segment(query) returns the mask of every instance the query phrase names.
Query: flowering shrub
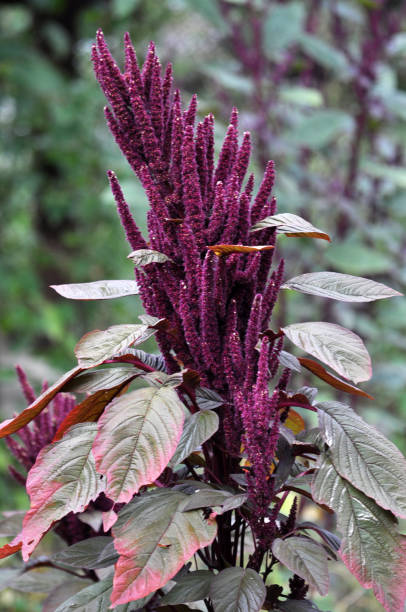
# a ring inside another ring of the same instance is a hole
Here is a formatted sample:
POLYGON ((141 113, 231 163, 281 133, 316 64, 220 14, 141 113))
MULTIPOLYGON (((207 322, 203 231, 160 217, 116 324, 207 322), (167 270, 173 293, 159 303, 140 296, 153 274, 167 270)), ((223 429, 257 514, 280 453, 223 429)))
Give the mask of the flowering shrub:
POLYGON ((238 114, 235 108, 216 163, 214 149, 214 118, 210 115, 196 125, 197 97, 184 110, 179 91, 172 91, 172 66, 163 73, 152 43, 141 71, 129 37, 125 37, 125 70, 119 71, 100 32, 92 54, 96 75, 110 105, 105 110, 109 128, 149 197, 148 243, 139 231, 113 171, 108 174, 135 268, 136 281, 116 280, 54 286, 58 293, 72 299, 107 299, 140 293, 146 312, 139 323, 123 324, 85 334, 74 349, 79 364, 35 399, 22 371, 20 377, 29 405, 21 414, 0 425, 1 438, 17 433, 23 445, 7 437, 12 452, 29 471, 26 484, 31 503, 19 534, 0 550, 3 557, 21 550, 25 564, 14 584, 39 564, 29 559, 46 532, 53 527, 70 546, 40 564, 75 574, 75 595, 55 594, 56 609, 187 610, 194 604, 213 612, 275 610, 292 612, 318 609, 307 597, 309 588, 328 593, 328 562, 340 557, 362 585, 372 589, 387 611, 402 612, 406 595, 406 543, 396 528, 397 517, 406 517, 406 459, 380 432, 366 423, 344 402, 316 402, 316 388, 290 386, 291 374, 304 368, 345 394, 371 397, 356 385, 371 378, 371 361, 362 340, 349 330, 329 322, 300 322, 277 329, 271 318, 281 289, 350 302, 365 302, 400 295, 385 285, 359 277, 329 272, 307 273, 285 281, 283 260, 274 263, 278 235, 330 240, 330 236, 295 214, 277 214, 273 193, 274 165, 270 161, 254 196, 254 176, 247 176, 251 146, 248 132, 239 141, 238 114), (302 520, 300 499, 336 515, 341 540, 321 525, 302 520), (279 563, 292 573, 287 586, 275 583, 274 572, 279 563), (146 354, 139 346, 154 335, 161 354, 146 354), (317 359, 295 356, 283 349, 285 339, 317 359), (309 428, 304 416, 314 412, 319 427, 309 428))

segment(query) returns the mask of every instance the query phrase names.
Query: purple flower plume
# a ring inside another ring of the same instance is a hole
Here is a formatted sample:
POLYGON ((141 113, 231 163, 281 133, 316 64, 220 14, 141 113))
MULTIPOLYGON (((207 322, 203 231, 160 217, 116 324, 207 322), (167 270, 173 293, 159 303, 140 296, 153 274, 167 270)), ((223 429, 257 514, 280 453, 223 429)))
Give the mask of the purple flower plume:
POLYGON ((158 331, 157 338, 169 371, 178 371, 180 364, 198 371, 204 384, 220 393, 225 400, 222 428, 229 449, 239 449, 243 441, 252 466, 251 489, 264 509, 273 498, 269 479, 269 466, 274 455, 278 434, 279 414, 277 410, 279 387, 269 396, 268 383, 277 370, 282 341, 264 339, 258 351, 261 335, 268 327, 283 276, 283 261, 272 271, 273 251, 218 256, 207 248, 215 244, 275 245, 275 233, 272 228, 250 234, 249 228, 260 219, 275 212, 276 203, 271 194, 274 181, 274 163, 269 161, 256 196, 252 197, 254 178, 246 176, 251 152, 250 134, 246 133, 239 139, 237 109, 232 110, 229 126, 216 164, 214 152, 214 117, 210 114, 196 124, 197 100, 193 95, 188 107, 184 109, 179 91, 172 88, 172 69, 170 65, 163 72, 152 42, 144 64, 140 69, 128 33, 125 37, 125 67, 122 73, 110 53, 100 30, 92 54, 96 76, 109 103, 105 110, 108 125, 117 143, 145 190, 150 204, 148 215, 149 243, 145 241, 136 225, 113 171, 108 173, 121 221, 132 249, 152 248, 165 254, 172 260, 163 264, 150 264, 136 274, 147 314, 167 318, 172 334, 158 331))

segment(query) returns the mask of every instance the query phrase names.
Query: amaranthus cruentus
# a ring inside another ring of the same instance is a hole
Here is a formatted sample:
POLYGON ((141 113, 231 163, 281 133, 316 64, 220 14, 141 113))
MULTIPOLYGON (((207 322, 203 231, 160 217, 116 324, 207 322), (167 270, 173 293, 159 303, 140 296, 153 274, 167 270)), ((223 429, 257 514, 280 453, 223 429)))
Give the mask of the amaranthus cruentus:
POLYGON ((315 402, 316 389, 304 387, 293 393, 287 389, 292 370, 305 368, 341 392, 373 399, 355 385, 372 377, 370 357, 359 336, 333 323, 309 321, 271 330, 272 313, 282 288, 343 301, 370 301, 400 294, 372 280, 328 272, 308 273, 283 282, 284 262, 273 263, 277 234, 331 240, 328 235, 295 214, 276 214, 273 162, 269 162, 254 198, 254 176, 247 176, 251 146, 248 132, 239 140, 237 112, 235 108, 216 164, 214 149, 214 121, 211 114, 196 124, 197 101, 195 96, 184 111, 179 91, 172 92, 172 68, 168 66, 163 76, 152 42, 141 70, 128 34, 125 38, 126 65, 122 74, 112 57, 100 31, 93 52, 94 70, 110 104, 105 113, 112 133, 148 195, 148 242, 138 228, 113 171, 108 175, 135 266, 136 281, 104 281, 53 287, 63 296, 75 299, 105 299, 140 293, 147 314, 140 316, 141 324, 123 324, 85 334, 74 350, 79 364, 35 399, 23 379, 31 403, 21 414, 0 425, 0 438, 20 432, 29 451, 30 463, 14 441, 9 444, 30 469, 25 485, 32 501, 19 534, 0 550, 3 558, 20 550, 26 562, 47 530, 56 523, 59 530, 67 518, 94 510, 106 536, 86 537, 55 556, 68 568, 82 568, 79 576, 95 581, 56 608, 60 612, 96 603, 100 609, 131 603, 138 609, 191 609, 185 604, 198 601, 210 612, 276 610, 288 612, 316 609, 306 596, 310 587, 325 595, 328 589, 327 561, 340 556, 363 585, 371 588, 389 612, 402 612, 406 594, 406 539, 395 529, 393 516, 406 517, 406 460, 394 445, 341 402, 315 402), (327 510, 335 510, 342 541, 322 526, 302 520, 296 494, 327 510), (57 405, 61 390, 87 395, 75 403, 51 433, 44 411, 52 399, 57 405), (282 350, 284 336, 340 374, 340 379, 311 358, 294 356, 282 350), (293 573, 286 588, 272 582, 273 568, 280 562, 293 573), (134 347, 155 334, 162 355, 148 354, 134 347), (291 406, 317 413, 319 427, 306 432, 306 422, 291 406), (26 428, 33 419, 45 430, 41 450, 26 428), (128 391, 135 378, 146 386, 128 391), (115 565, 107 577, 96 570, 115 565), (314 531, 322 542, 310 537, 314 531))
MULTIPOLYGON (((258 550, 266 551, 276 520, 264 522, 272 496, 272 481, 268 477, 277 442, 279 417, 278 402, 281 385, 286 386, 286 371, 270 395, 266 385, 277 374, 282 338, 265 339, 258 350, 261 335, 269 328, 271 315, 283 280, 283 259, 271 274, 273 250, 262 249, 260 245, 275 245, 275 229, 269 228, 253 234, 248 231, 257 221, 276 212, 276 201, 271 195, 274 182, 274 163, 269 162, 257 194, 253 198, 254 178, 251 174, 245 183, 251 152, 250 134, 245 132, 240 145, 238 129, 238 111, 233 109, 228 129, 216 165, 214 157, 214 119, 211 114, 196 124, 197 98, 193 96, 187 109, 183 112, 180 91, 172 92, 172 68, 169 63, 163 75, 153 42, 141 71, 129 35, 125 37, 126 64, 122 75, 107 47, 100 30, 92 55, 96 74, 111 107, 105 107, 107 122, 119 146, 144 187, 151 207, 148 213, 149 245, 143 238, 132 216, 114 172, 108 174, 123 226, 132 249, 154 249, 171 259, 164 265, 153 263, 136 273, 142 299, 148 314, 165 319, 171 332, 158 331, 157 338, 169 372, 185 367, 196 370, 206 386, 218 392, 226 401, 219 438, 224 437, 227 448, 237 450, 243 443, 253 470, 248 479, 251 498, 255 508, 252 526, 258 539, 258 550)), ((223 462, 221 476, 227 484, 237 468, 234 461, 223 462)), ((257 567, 262 559, 260 553, 252 563, 257 567)))

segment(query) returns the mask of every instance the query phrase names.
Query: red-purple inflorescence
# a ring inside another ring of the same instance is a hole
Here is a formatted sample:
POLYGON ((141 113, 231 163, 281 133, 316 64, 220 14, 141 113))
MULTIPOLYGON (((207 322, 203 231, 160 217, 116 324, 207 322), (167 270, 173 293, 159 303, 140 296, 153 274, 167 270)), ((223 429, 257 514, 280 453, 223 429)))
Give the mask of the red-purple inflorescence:
POLYGON ((109 171, 108 176, 127 238, 133 250, 149 248, 164 253, 172 260, 163 264, 151 263, 136 273, 144 306, 148 314, 166 319, 171 333, 160 330, 157 338, 169 372, 178 371, 181 366, 198 370, 204 385, 215 390, 227 400, 222 415, 222 429, 229 449, 239 449, 242 442, 253 469, 249 476, 252 500, 258 516, 264 516, 272 498, 269 470, 278 438, 279 416, 277 409, 279 387, 276 380, 274 392, 268 392, 269 380, 276 375, 282 343, 281 337, 261 339, 269 324, 283 276, 283 261, 272 271, 273 251, 217 255, 207 247, 219 244, 275 245, 275 232, 272 228, 250 233, 252 224, 276 211, 276 200, 271 194, 274 181, 274 163, 269 161, 255 198, 253 194, 254 180, 252 175, 246 179, 251 149, 249 132, 239 141, 237 109, 233 109, 229 126, 216 165, 214 150, 214 120, 211 114, 196 124, 197 100, 194 95, 184 111, 179 90, 172 92, 172 69, 169 65, 163 75, 154 45, 150 44, 144 66, 140 69, 129 35, 125 36, 125 67, 122 73, 110 53, 100 30, 92 54, 96 75, 110 105, 105 110, 108 125, 116 141, 145 190, 150 204, 148 215, 149 243, 145 241, 134 220, 114 173, 109 171))

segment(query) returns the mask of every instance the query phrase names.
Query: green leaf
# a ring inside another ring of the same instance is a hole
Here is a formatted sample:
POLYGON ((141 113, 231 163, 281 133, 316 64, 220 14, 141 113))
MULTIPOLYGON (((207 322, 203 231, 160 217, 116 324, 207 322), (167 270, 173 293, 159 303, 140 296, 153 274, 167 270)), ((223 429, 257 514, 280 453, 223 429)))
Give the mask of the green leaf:
POLYGON ((130 253, 126 258, 131 259, 134 264, 135 268, 140 268, 151 263, 164 263, 172 260, 164 254, 154 250, 146 249, 140 249, 130 253))
POLYGON ((303 4, 299 2, 289 2, 285 4, 275 4, 271 5, 264 26, 264 45, 266 54, 272 59, 282 50, 298 40, 302 30, 305 13, 303 4))
POLYGON ((163 598, 160 603, 170 605, 188 602, 194 602, 202 600, 209 597, 210 585, 214 575, 210 570, 198 570, 189 573, 177 580, 176 584, 163 598))
POLYGON ((353 332, 338 325, 324 322, 306 322, 289 325, 282 329, 285 335, 297 346, 325 363, 345 378, 357 383, 370 379, 372 372, 371 359, 361 339, 353 332))
POLYGON ((276 228, 277 233, 282 233, 288 236, 299 237, 308 237, 319 238, 330 241, 330 237, 324 232, 320 230, 299 216, 291 213, 281 213, 283 214, 272 215, 261 220, 252 227, 250 231, 256 231, 268 228, 276 228))
POLYGON ((78 513, 84 511, 90 501, 94 500, 104 489, 105 485, 104 479, 96 472, 94 460, 91 451, 97 428, 97 423, 83 423, 74 426, 68 431, 62 440, 44 447, 40 452, 34 465, 29 472, 26 485, 31 504, 23 522, 23 529, 21 535, 23 560, 27 561, 30 555, 42 537, 54 522, 64 517, 70 512, 78 513))
POLYGON ((101 368, 97 370, 84 372, 80 374, 74 379, 64 386, 64 392, 93 393, 97 391, 110 389, 122 383, 135 377, 144 372, 144 370, 141 370, 131 365, 108 368, 101 368))
POLYGON ((374 177, 383 179, 388 181, 392 183, 396 186, 400 188, 406 188, 406 177, 405 173, 404 168, 399 166, 385 165, 380 162, 379 163, 372 160, 365 160, 362 164, 362 169, 369 174, 374 177))
POLYGON ((79 542, 53 555, 52 559, 57 563, 61 563, 72 567, 92 569, 97 569, 110 566, 115 563, 118 557, 114 547, 113 538, 106 536, 97 536, 79 542))
POLYGON ((211 23, 222 32, 225 33, 228 31, 228 24, 223 18, 216 0, 206 0, 202 3, 201 0, 185 0, 191 9, 201 14, 207 21, 211 23))
POLYGON ((399 534, 396 530, 396 521, 391 513, 381 508, 371 499, 355 488, 338 474, 334 466, 326 456, 321 456, 320 464, 312 483, 312 493, 316 503, 323 503, 335 511, 337 518, 337 526, 343 537, 339 553, 345 564, 364 588, 373 588, 374 594, 388 612, 399 612, 403 609, 406 596, 406 537, 399 534))
POLYGON ((203 511, 182 512, 188 496, 180 492, 161 488, 134 499, 121 510, 117 521, 113 528, 116 549, 120 556, 116 566, 112 599, 113 605, 124 603, 143 597, 165 585, 183 566, 196 551, 211 544, 217 532, 216 522, 204 518, 203 511))
POLYGON ((94 282, 74 284, 51 285, 50 287, 63 297, 76 300, 90 300, 111 299, 131 295, 135 295, 139 293, 139 288, 137 282, 133 280, 103 280, 94 282))
POLYGON ((83 368, 90 368, 102 364, 104 361, 113 357, 132 345, 137 345, 144 341, 157 332, 145 324, 123 324, 121 325, 114 325, 103 331, 97 330, 89 332, 82 337, 75 347, 75 354, 78 360, 79 366, 83 368))
POLYGON ((376 274, 392 270, 393 264, 391 258, 375 249, 368 248, 357 243, 352 239, 332 246, 326 251, 325 256, 326 260, 337 270, 357 275, 362 274, 376 274))
MULTIPOLYGON (((113 579, 113 573, 111 575, 98 582, 91 585, 80 591, 58 607, 54 612, 71 612, 75 611, 82 612, 108 612, 111 607, 111 603, 110 599, 112 591, 113 579)), ((128 604, 121 605, 114 607, 114 612, 131 612, 143 609, 154 593, 151 594, 137 601, 133 601, 128 604)))
POLYGON ((406 460, 394 444, 390 441, 378 430, 368 424, 348 406, 337 402, 324 402, 317 404, 321 433, 324 440, 329 447, 329 456, 335 468, 341 476, 349 481, 356 487, 375 500, 378 505, 393 512, 397 516, 406 518, 406 460))
POLYGON ((219 418, 217 414, 210 410, 203 410, 195 413, 189 416, 184 425, 182 433, 175 452, 169 463, 169 467, 174 467, 183 461, 193 452, 199 449, 203 443, 211 437, 218 430, 219 422, 219 418))
POLYGON ((305 580, 309 585, 318 590, 321 595, 326 595, 329 587, 328 560, 327 554, 323 547, 313 540, 303 537, 290 537, 285 539, 276 539, 272 546, 272 552, 279 561, 293 572, 305 580))
POLYGON ((349 302, 366 302, 403 295, 383 284, 365 278, 344 274, 332 272, 317 272, 304 274, 293 278, 284 283, 281 288, 295 290, 305 293, 339 300, 349 302))
POLYGON ((141 486, 151 484, 163 471, 174 453, 181 436, 184 419, 184 406, 173 389, 165 387, 139 389, 118 398, 109 404, 98 423, 98 431, 93 448, 93 452, 98 472, 105 475, 107 479, 106 495, 117 502, 128 502, 141 486))
POLYGON ((317 107, 321 106, 323 103, 323 97, 319 90, 307 87, 297 86, 283 86, 280 90, 280 97, 283 102, 295 104, 300 106, 317 107))
POLYGON ((353 121, 350 115, 338 109, 321 109, 313 112, 313 114, 303 118, 297 125, 289 129, 285 134, 285 139, 291 146, 301 146, 316 150, 325 147, 342 134, 351 132, 353 125, 353 121))
POLYGON ((340 74, 347 72, 349 67, 346 57, 343 53, 323 40, 307 32, 302 32, 300 38, 300 44, 304 52, 319 64, 340 74))
POLYGON ((211 586, 210 595, 215 612, 260 612, 266 596, 266 588, 260 575, 252 569, 246 568, 231 567, 220 572, 212 579, 211 586))

